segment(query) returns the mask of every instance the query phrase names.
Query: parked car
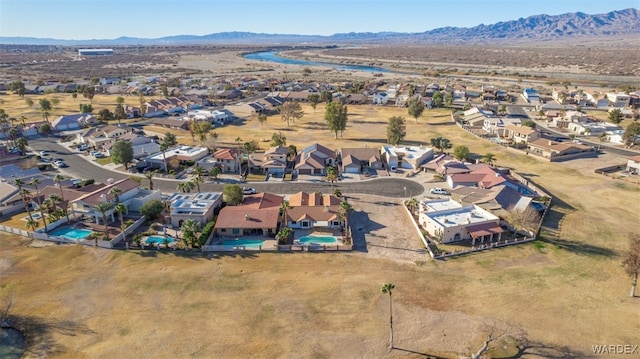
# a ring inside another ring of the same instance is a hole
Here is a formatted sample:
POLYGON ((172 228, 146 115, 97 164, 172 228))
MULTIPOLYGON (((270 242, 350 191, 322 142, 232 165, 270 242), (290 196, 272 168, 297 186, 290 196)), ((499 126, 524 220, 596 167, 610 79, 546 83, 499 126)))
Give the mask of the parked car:
POLYGON ((447 190, 443 188, 432 188, 431 190, 430 188, 430 193, 433 194, 446 195, 450 195, 450 192, 447 190))
POLYGON ((86 144, 82 143, 77 146, 77 149, 80 151, 84 151, 88 149, 90 147, 86 144))
POLYGON ((243 194, 248 195, 257 193, 255 192, 257 191, 253 188, 249 187, 243 187, 243 194))
POLYGON ((48 156, 49 156, 49 153, 46 151, 40 151, 40 153, 39 153, 41 157, 48 156))
POLYGON ((98 153, 94 154, 94 156, 96 159, 99 158, 103 158, 106 156, 101 152, 96 152, 98 153))

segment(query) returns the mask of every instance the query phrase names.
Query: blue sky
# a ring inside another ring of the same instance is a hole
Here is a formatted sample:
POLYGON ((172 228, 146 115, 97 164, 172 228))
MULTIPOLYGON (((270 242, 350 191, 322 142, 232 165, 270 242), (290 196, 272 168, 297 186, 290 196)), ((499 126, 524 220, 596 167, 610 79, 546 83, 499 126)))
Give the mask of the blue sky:
POLYGON ((541 14, 553 15, 579 11, 589 14, 597 14, 617 10, 640 7, 640 0, 435 0, 199 0, 170 1, 166 0, 0 0, 0 36, 22 36, 64 39, 108 39, 124 36, 151 38, 184 34, 199 35, 230 31, 243 31, 267 33, 328 35, 344 32, 375 32, 384 31, 407 32, 419 32, 446 26, 471 27, 482 23, 488 24, 541 14))

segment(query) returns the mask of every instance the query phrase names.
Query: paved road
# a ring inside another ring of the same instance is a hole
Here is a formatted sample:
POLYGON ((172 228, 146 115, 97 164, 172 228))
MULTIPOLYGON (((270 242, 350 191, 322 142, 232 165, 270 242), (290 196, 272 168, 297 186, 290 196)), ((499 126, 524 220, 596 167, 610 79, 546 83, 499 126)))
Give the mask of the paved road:
MULTIPOLYGON (((58 138, 41 138, 29 140, 30 147, 35 151, 49 150, 51 158, 62 158, 70 166, 63 170, 67 175, 82 179, 91 178, 104 183, 109 177, 116 180, 126 178, 128 174, 116 171, 112 171, 84 158, 82 154, 70 152, 67 148, 57 143, 58 138)), ((381 178, 371 180, 352 182, 341 182, 334 186, 346 194, 357 193, 374 194, 389 197, 408 197, 420 195, 425 191, 424 187, 417 182, 401 178, 381 178)), ((331 192, 330 184, 319 179, 317 182, 305 182, 301 181, 280 183, 256 183, 252 182, 244 185, 253 187, 258 191, 267 191, 282 194, 289 194, 301 191, 312 192, 316 191, 331 192)), ((169 180, 153 178, 154 188, 160 190, 164 193, 172 193, 176 191, 178 180, 169 180)), ((201 184, 201 190, 221 192, 225 182, 220 183, 209 183, 201 184)), ((146 177, 142 184, 148 184, 146 177)))

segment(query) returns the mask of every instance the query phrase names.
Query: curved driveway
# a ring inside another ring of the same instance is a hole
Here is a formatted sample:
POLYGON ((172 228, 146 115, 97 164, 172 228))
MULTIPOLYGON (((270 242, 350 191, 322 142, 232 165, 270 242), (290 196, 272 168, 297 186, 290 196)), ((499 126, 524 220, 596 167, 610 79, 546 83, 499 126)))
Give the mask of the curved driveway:
MULTIPOLYGON (((81 158, 82 154, 70 152, 67 148, 57 143, 57 138, 41 138, 30 140, 30 147, 36 152, 44 150, 49 151, 52 158, 62 158, 69 166, 63 172, 78 178, 92 178, 99 182, 105 182, 108 178, 121 179, 128 177, 128 174, 122 172, 109 170, 91 161, 81 158)), ((389 197, 408 197, 420 195, 425 191, 424 187, 417 182, 401 178, 378 178, 373 180, 340 182, 334 186, 346 194, 360 193, 377 195, 389 197)), ((321 180, 311 182, 300 181, 278 183, 268 182, 252 182, 245 184, 252 187, 259 191, 267 191, 282 194, 289 194, 301 191, 311 192, 318 191, 329 192, 331 187, 329 183, 321 180)), ((174 193, 179 180, 169 179, 162 179, 153 177, 154 189, 160 190, 164 193, 174 193)), ((201 184, 201 190, 221 192, 225 183, 221 180, 220 183, 207 183, 201 184)), ((148 180, 143 179, 143 186, 148 180)))

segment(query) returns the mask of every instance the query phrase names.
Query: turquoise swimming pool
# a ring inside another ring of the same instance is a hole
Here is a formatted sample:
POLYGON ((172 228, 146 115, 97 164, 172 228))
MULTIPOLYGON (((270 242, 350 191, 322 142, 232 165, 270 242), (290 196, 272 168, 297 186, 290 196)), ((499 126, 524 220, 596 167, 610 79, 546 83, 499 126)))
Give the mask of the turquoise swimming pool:
POLYGON ((233 239, 223 240, 223 245, 243 246, 248 247, 258 248, 264 244, 264 240, 255 239, 241 238, 236 238, 238 239, 233 239))
POLYGON ((169 236, 150 236, 145 239, 145 244, 150 245, 161 244, 163 245, 167 243, 171 243, 175 242, 175 239, 169 236))
POLYGON ((336 244, 338 243, 338 239, 336 237, 332 236, 305 236, 299 238, 299 242, 302 244, 336 244))
POLYGON ((68 239, 75 240, 80 240, 84 239, 90 235, 93 231, 85 229, 79 229, 68 227, 63 227, 65 228, 60 228, 53 231, 48 234, 51 236, 59 236, 64 237, 68 239))

